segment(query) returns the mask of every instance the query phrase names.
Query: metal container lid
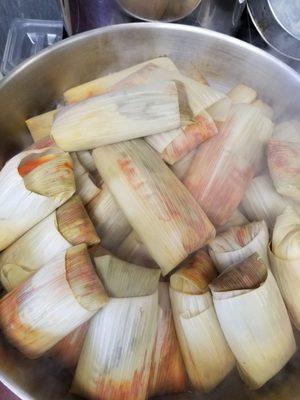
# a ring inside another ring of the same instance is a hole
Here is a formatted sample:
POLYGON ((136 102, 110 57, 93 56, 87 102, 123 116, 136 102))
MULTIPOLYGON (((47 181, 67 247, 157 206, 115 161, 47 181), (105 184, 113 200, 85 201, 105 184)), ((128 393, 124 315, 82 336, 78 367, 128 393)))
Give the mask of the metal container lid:
POLYGON ((253 22, 263 39, 272 47, 280 53, 292 59, 300 60, 300 1, 298 0, 285 1, 279 0, 248 0, 248 10, 253 22))

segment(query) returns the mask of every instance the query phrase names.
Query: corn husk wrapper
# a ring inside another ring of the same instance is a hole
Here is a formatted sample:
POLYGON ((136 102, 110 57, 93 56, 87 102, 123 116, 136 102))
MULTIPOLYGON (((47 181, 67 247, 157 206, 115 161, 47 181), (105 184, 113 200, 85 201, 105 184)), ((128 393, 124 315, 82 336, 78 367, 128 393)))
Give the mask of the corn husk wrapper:
POLYGON ((208 283, 216 276, 216 272, 208 255, 204 251, 197 252, 197 259, 192 261, 189 265, 183 268, 171 276, 170 289, 170 295, 176 331, 188 375, 194 389, 206 392, 208 392, 218 385, 232 369, 235 363, 234 358, 227 344, 218 322, 214 309, 211 295, 208 289, 208 283))
POLYGON ((298 202, 300 201, 300 181, 299 177, 300 159, 300 139, 299 137, 300 121, 290 121, 290 122, 279 125, 276 129, 273 137, 268 141, 268 163, 270 174, 276 189, 281 195, 287 196, 298 202), (286 131, 290 128, 289 132, 286 131))
POLYGON ((87 334, 76 371, 72 387, 72 392, 91 399, 112 400, 144 400, 147 396, 147 391, 153 350, 156 336, 157 324, 158 296, 156 292, 148 296, 112 299, 92 320, 87 334))
POLYGON ((284 209, 288 204, 288 199, 280 195, 276 190, 269 176, 267 175, 260 175, 260 176, 253 178, 249 186, 241 203, 243 210, 249 219, 253 221, 264 220, 269 228, 272 229, 274 225, 277 216, 281 214, 284 209))
POLYGON ((187 389, 187 377, 184 364, 176 334, 169 295, 169 284, 165 282, 159 282, 158 299, 159 304, 158 311, 158 325, 154 351, 152 357, 151 371, 148 388, 148 397, 168 394, 185 392, 187 389))
POLYGON ((127 219, 117 203, 106 185, 104 184, 101 191, 86 207, 86 209, 93 223, 98 234, 102 240, 102 246, 111 251, 115 251, 125 239, 132 230, 132 229, 127 219))
POLYGON ((28 231, 20 238, 0 254, 0 272, 1 282, 4 288, 9 291, 25 281, 39 269, 53 258, 65 251, 70 247, 85 243, 89 246, 95 245, 100 242, 99 238, 92 223, 89 218, 79 197, 75 195, 49 216, 28 231))
POLYGON ((272 108, 266 103, 259 99, 257 99, 251 104, 256 107, 268 118, 272 120, 274 116, 274 112, 272 108))
POLYGON ((168 273, 191 253, 204 245, 208 240, 214 236, 215 232, 213 227, 200 207, 184 186, 163 162, 155 151, 142 140, 135 140, 98 148, 93 153, 98 170, 130 223, 144 244, 152 257, 161 268, 164 276, 168 273))
POLYGON ((215 225, 224 225, 233 214, 243 197, 249 183, 254 175, 256 166, 263 156, 264 147, 272 132, 272 123, 256 108, 250 105, 240 104, 232 107, 229 118, 217 135, 201 145, 184 179, 184 183, 203 208, 206 213, 215 225))
POLYGON ((24 151, 8 161, 0 173, 0 251, 9 246, 13 242, 70 198, 75 191, 75 185, 72 167, 72 161, 69 155, 57 149, 52 148, 48 149, 24 151))
MULTIPOLYGON (((36 141, 25 150, 30 150, 43 149, 49 147, 56 147, 56 144, 54 140, 50 136, 46 136, 36 141)), ((73 158, 72 161, 74 162, 73 158)), ((71 156, 72 158, 72 155, 71 156)), ((73 166, 74 168, 74 165, 73 166)))
POLYGON ((6 295, 0 302, 0 325, 8 340, 24 354, 30 358, 38 358, 75 329, 91 318, 98 309, 108 302, 104 289, 94 270, 93 266, 85 245, 79 245, 66 250, 42 268, 25 282, 6 295))
POLYGON ((241 104, 241 103, 245 104, 249 104, 255 101, 257 96, 257 94, 255 90, 254 89, 243 84, 238 85, 232 89, 231 89, 227 95, 229 97, 233 104, 241 104))
POLYGON ((290 321, 284 304, 273 276, 256 253, 241 263, 228 269, 209 285, 213 295, 215 309, 221 326, 227 341, 238 363, 238 369, 241 377, 251 389, 258 389, 282 369, 296 351, 296 346, 290 321))
POLYGON ((170 72, 179 73, 178 69, 172 61, 167 57, 158 57, 160 58, 152 59, 147 61, 122 70, 96 79, 85 83, 75 87, 68 90, 64 93, 64 97, 65 101, 69 104, 76 103, 85 99, 107 93, 111 91, 111 88, 116 88, 119 83, 133 74, 147 66, 151 64, 170 72))
POLYGON ((77 153, 74 152, 70 154, 72 159, 73 164, 74 174, 76 182, 76 187, 77 185, 77 179, 83 175, 87 172, 85 168, 80 161, 78 157, 77 153))
POLYGON ((92 201, 95 197, 101 193, 101 188, 96 185, 94 180, 93 179, 92 175, 89 175, 91 174, 87 172, 82 175, 76 179, 77 192, 80 197, 85 205, 92 201))
POLYGON ((226 121, 229 115, 231 107, 232 107, 232 102, 230 98, 229 97, 225 97, 210 106, 206 111, 210 114, 214 121, 219 122, 221 123, 226 121))
POLYGON ((201 111, 191 122, 181 128, 181 133, 173 139, 174 140, 165 147, 161 155, 164 160, 168 163, 172 165, 176 162, 181 159, 194 149, 200 144, 209 139, 218 133, 218 130, 213 120, 209 114, 205 111, 201 111))
POLYGON ((100 279, 104 284, 106 291, 110 297, 119 298, 135 297, 144 296, 154 293, 157 289, 161 273, 160 269, 151 269, 126 262, 112 255, 103 255, 99 256, 95 256, 94 259, 97 273, 100 279))
POLYGON ((87 171, 91 173, 93 173, 97 171, 96 166, 94 160, 90 151, 86 150, 84 151, 80 151, 76 153, 79 161, 85 169, 87 171))
POLYGON ((185 175, 189 169, 192 162, 197 152, 197 149, 194 149, 181 159, 172 165, 171 168, 175 175, 181 180, 183 180, 185 176, 185 175))
POLYGON ((299 240, 300 234, 300 218, 298 213, 293 208, 289 206, 284 211, 277 219, 273 232, 272 247, 269 252, 271 267, 286 305, 290 316, 295 327, 300 331, 300 293, 299 289, 300 281, 299 265, 300 251, 300 244, 299 240))
POLYGON ((50 135, 51 128, 55 114, 58 110, 53 110, 36 116, 26 120, 26 124, 29 130, 34 141, 35 142, 50 135))
POLYGON ((146 267, 154 268, 158 266, 150 255, 145 246, 135 232, 131 231, 129 234, 115 251, 116 255, 123 260, 128 262, 146 267))
POLYGON ((249 221, 238 208, 235 211, 226 224, 219 226, 216 227, 217 235, 226 231, 230 228, 232 227, 241 226, 245 225, 249 223, 249 221))
POLYGON ((86 322, 79 327, 68 335, 54 346, 49 352, 49 356, 59 361, 61 365, 69 369, 70 370, 74 370, 78 362, 88 328, 89 328, 89 322, 86 322))
POLYGON ((219 272, 222 272, 229 267, 242 261, 256 252, 260 256, 268 267, 268 251, 269 235, 268 228, 265 222, 261 221, 262 222, 255 222, 239 227, 232 227, 209 242, 209 253, 213 261, 219 272))
POLYGON ((178 128, 180 124, 180 120, 177 90, 174 82, 166 81, 159 84, 143 85, 91 98, 74 105, 63 108, 56 113, 52 127, 51 134, 59 147, 68 151, 90 150, 103 145, 159 133, 178 128))

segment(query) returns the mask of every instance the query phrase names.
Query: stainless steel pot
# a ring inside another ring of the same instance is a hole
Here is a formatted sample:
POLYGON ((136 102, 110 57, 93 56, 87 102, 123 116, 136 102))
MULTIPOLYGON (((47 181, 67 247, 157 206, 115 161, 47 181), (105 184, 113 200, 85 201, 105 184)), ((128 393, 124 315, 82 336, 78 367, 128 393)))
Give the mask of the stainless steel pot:
MULTIPOLYGON (((10 154, 25 146, 30 140, 24 122, 25 118, 50 110, 59 101, 63 92, 70 87, 102 75, 157 56, 169 55, 185 73, 195 76, 201 71, 216 86, 225 89, 241 81, 256 88, 260 96, 274 107, 277 119, 299 117, 300 91, 300 76, 283 63, 264 52, 250 45, 227 36, 207 30, 179 25, 138 23, 140 24, 119 25, 87 32, 57 44, 24 63, 0 84, 0 118, 1 156, 5 159, 10 154)), ((67 395, 70 377, 65 371, 61 371, 53 362, 46 359, 31 361, 26 359, 8 345, 0 337, 0 379, 23 399, 54 400, 74 398, 67 395)), ((229 377, 210 395, 194 394, 190 393, 167 398, 181 400, 191 399, 224 400, 300 400, 300 356, 296 355, 286 368, 261 390, 257 392, 249 392, 240 381, 236 372, 229 377)))

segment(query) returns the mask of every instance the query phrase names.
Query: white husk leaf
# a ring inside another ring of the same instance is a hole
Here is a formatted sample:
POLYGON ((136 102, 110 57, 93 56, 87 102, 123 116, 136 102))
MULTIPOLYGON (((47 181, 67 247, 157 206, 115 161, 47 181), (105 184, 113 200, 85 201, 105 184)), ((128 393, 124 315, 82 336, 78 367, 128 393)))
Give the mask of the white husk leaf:
POLYGON ((187 190, 160 158, 158 154, 143 140, 136 140, 98 148, 93 153, 96 164, 100 174, 109 188, 131 225, 145 245, 153 258, 162 269, 164 275, 168 273, 191 253, 204 245, 214 234, 214 229, 197 203, 187 190))
POLYGON ((269 270, 266 281, 261 283, 259 288, 244 290, 238 290, 225 292, 226 296, 222 296, 222 291, 221 293, 213 291, 214 305, 220 324, 229 345, 238 363, 239 372, 242 378, 251 389, 257 389, 262 386, 278 372, 282 369, 296 351, 296 346, 290 321, 284 304, 274 278, 269 270))
POLYGON ((178 79, 183 83, 185 87, 188 100, 193 115, 196 116, 200 113, 205 110, 212 105, 227 96, 225 94, 209 86, 195 80, 187 77, 183 75, 178 79))
POLYGON ((257 94, 255 90, 254 89, 243 84, 238 85, 232 89, 230 91, 227 95, 229 97, 233 104, 241 104, 239 103, 249 104, 255 101, 257 94))
POLYGON ((299 176, 300 160, 300 137, 299 133, 300 123, 299 121, 290 121, 276 126, 274 137, 271 138, 268 144, 268 163, 270 174, 276 189, 281 195, 287 196, 298 202, 300 201, 300 180, 299 176))
POLYGON ((86 205, 91 201, 99 194, 101 193, 101 188, 98 187, 94 182, 89 172, 87 172, 82 175, 78 177, 77 176, 76 183, 77 193, 81 198, 84 205, 86 205))
POLYGON ((95 227, 98 234, 102 238, 101 245, 111 251, 115 251, 132 230, 132 229, 127 219, 117 203, 105 183, 102 187, 102 191, 86 206, 87 211, 95 227))
POLYGON ((160 269, 153 269, 147 268, 124 261, 112 255, 105 255, 98 257, 94 257, 95 264, 97 273, 100 279, 103 283, 107 292, 110 297, 119 298, 124 298, 144 296, 152 294, 158 289, 158 285, 161 274, 160 269))
POLYGON ((245 225, 249 223, 249 221, 242 213, 239 209, 236 209, 235 211, 226 224, 219 226, 216 227, 217 233, 222 233, 226 231, 230 228, 232 227, 245 225))
POLYGON ((180 127, 180 119, 177 90, 174 82, 166 81, 158 84, 144 85, 91 98, 74 105, 65 107, 56 113, 51 133, 58 146, 68 151, 89 150, 103 145, 159 133, 180 127))
POLYGON ((0 275, 2 284, 8 292, 26 280, 41 267, 46 264, 53 258, 69 248, 73 246, 85 243, 89 246, 97 244, 100 240, 89 218, 81 201, 78 196, 74 195, 73 197, 51 214, 28 231, 0 254, 0 275))
POLYGON ((175 175, 181 180, 183 180, 185 176, 185 175, 189 168, 197 152, 197 149, 194 149, 184 157, 172 165, 171 168, 175 175))
POLYGON ((224 98, 218 101, 206 109, 211 116, 216 122, 225 122, 229 115, 230 109, 232 105, 232 103, 229 97, 224 97, 224 98))
POLYGON ((53 110, 48 112, 38 115, 27 120, 26 119, 26 124, 29 130, 34 141, 35 142, 41 139, 50 135, 51 127, 53 122, 54 116, 57 111, 58 110, 53 110))
POLYGON ((276 190, 269 176, 270 175, 261 175, 253 179, 250 184, 241 203, 243 209, 249 219, 253 221, 264 220, 269 228, 272 229, 274 225, 277 216, 281 214, 284 209, 288 204, 288 199, 280 195, 276 190))
POLYGON ((101 283, 97 277, 87 253, 85 244, 67 250, 56 257, 21 285, 10 292, 0 302, 0 322, 2 330, 10 341, 22 352, 30 358, 37 358, 48 350, 79 326, 92 317, 97 310, 108 301, 101 283), (75 259, 74 264, 70 264, 68 257, 75 252, 83 253, 83 259, 75 259), (77 267, 82 270, 76 272, 77 267))
POLYGON ((94 160, 90 151, 86 150, 82 151, 77 152, 77 156, 80 162, 84 168, 88 171, 92 173, 96 171, 96 166, 94 160))
POLYGON ((285 209, 282 215, 277 218, 273 233, 272 249, 270 249, 269 254, 272 270, 276 279, 282 295, 288 309, 291 319, 298 330, 300 330, 300 273, 299 267, 300 253, 300 218, 297 212, 290 207, 285 209))
POLYGON ((269 237, 268 228, 265 222, 261 221, 262 222, 255 222, 239 227, 232 227, 209 242, 209 253, 213 261, 219 272, 223 272, 227 268, 242 261, 256 252, 262 259, 267 266, 268 264, 268 249, 269 237))
POLYGON ((218 385, 234 367, 235 361, 222 332, 215 313, 210 292, 200 295, 191 295, 178 292, 170 288, 170 295, 176 331, 185 364, 191 383, 196 390, 208 392, 218 385))
POLYGON ((274 115, 274 112, 272 108, 266 103, 259 99, 252 103, 252 105, 256 107, 268 118, 272 120, 274 115))
POLYGON ((235 211, 243 196, 251 179, 254 175, 257 164, 263 156, 266 143, 272 133, 273 125, 257 108, 246 104, 240 104, 232 107, 229 118, 223 125, 218 134, 201 145, 186 175, 184 183, 203 208, 206 213, 215 225, 224 225, 235 211))
POLYGON ((157 152, 162 153, 167 146, 168 145, 177 137, 181 134, 182 134, 182 129, 181 127, 176 129, 158 134, 145 137, 145 139, 157 152))
POLYGON ((42 266, 46 264, 54 257, 62 253, 72 245, 62 236, 57 227, 56 213, 54 212, 30 230, 0 254, 0 269, 1 283, 8 292, 27 279, 42 266))
POLYGON ((116 255, 123 260, 132 263, 146 267, 154 268, 157 266, 155 262, 148 252, 145 246, 134 231, 131 231, 128 235, 122 242, 119 247, 115 251, 116 255))
POLYGON ((64 98, 66 102, 70 104, 78 102, 88 98, 94 96, 109 92, 113 86, 117 84, 124 79, 143 68, 150 64, 153 64, 158 67, 170 72, 179 73, 179 72, 175 65, 169 58, 165 57, 159 57, 161 58, 152 59, 140 64, 138 64, 120 71, 111 74, 88 82, 68 90, 64 94, 64 98))
POLYGON ((158 292, 158 301, 159 305, 158 310, 158 325, 154 351, 152 357, 151 370, 148 391, 148 396, 150 397, 167 394, 185 392, 187 389, 187 378, 184 364, 175 329, 172 312, 169 294, 169 284, 166 282, 160 282, 158 292))
POLYGON ((94 317, 90 325, 84 344, 76 371, 71 391, 87 398, 106 400, 144 400, 147 396, 147 390, 151 364, 151 360, 157 328, 158 297, 157 292, 149 296, 125 299, 111 299, 107 306, 94 317))
MULTIPOLYGON (((49 197, 32 192, 25 187, 23 179, 18 172, 18 167, 22 160, 30 155, 43 153, 45 149, 40 150, 31 150, 20 153, 7 162, 1 171, 0 176, 0 251, 6 248, 23 234, 51 213, 71 197, 75 191, 75 186, 73 173, 69 180, 65 192, 61 183, 61 191, 54 197, 49 197)), ((54 181, 51 186, 58 185, 58 181, 54 181)), ((54 152, 61 152, 57 148, 54 152)), ((71 165, 71 158, 67 157, 71 165)))
POLYGON ((78 157, 78 154, 73 152, 70 155, 72 159, 73 164, 73 168, 75 179, 78 178, 87 172, 85 168, 80 161, 78 157))

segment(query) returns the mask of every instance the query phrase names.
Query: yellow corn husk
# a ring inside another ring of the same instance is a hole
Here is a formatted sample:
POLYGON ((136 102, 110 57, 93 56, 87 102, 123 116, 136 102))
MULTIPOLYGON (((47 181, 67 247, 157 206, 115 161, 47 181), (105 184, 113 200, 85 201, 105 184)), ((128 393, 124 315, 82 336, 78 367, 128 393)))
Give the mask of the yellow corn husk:
POLYGON ((151 369, 148 387, 148 397, 168 394, 185 392, 188 388, 186 372, 177 338, 173 319, 169 294, 169 284, 165 282, 160 282, 158 293, 158 301, 159 305, 158 310, 158 324, 154 351, 152 357, 151 369))
POLYGON ((76 153, 77 155, 77 157, 81 164, 87 172, 94 173, 97 169, 94 160, 90 151, 86 150, 87 151, 80 151, 76 153))
POLYGON ((54 117, 57 110, 53 110, 36 116, 26 120, 26 124, 30 132, 32 137, 35 142, 39 140, 48 136, 49 136, 54 117))
POLYGON ((103 145, 159 133, 178 128, 180 124, 180 120, 177 90, 174 82, 168 81, 157 84, 138 86, 125 90, 117 91, 85 100, 77 104, 60 109, 56 114, 52 127, 51 134, 59 147, 69 151, 88 150, 103 145))
POLYGON ((226 224, 219 226, 216 227, 217 234, 223 233, 224 232, 228 230, 229 228, 239 226, 245 225, 249 223, 249 221, 237 208, 231 217, 227 222, 226 224))
POLYGON ((77 367, 71 391, 82 396, 96 400, 142 400, 146 399, 152 356, 157 328, 157 318, 158 302, 157 291, 156 293, 147 296, 118 299, 112 299, 92 320, 84 344, 77 367))
POLYGON ((274 135, 268 142, 268 163, 270 174, 276 189, 281 195, 287 196, 298 202, 300 201, 300 181, 299 177, 300 159, 300 140, 299 135, 300 121, 289 121, 289 122, 281 124, 276 128, 274 135))
POLYGON ((288 204, 288 199, 280 195, 276 190, 269 176, 267 175, 261 175, 253 179, 250 184, 241 203, 241 205, 247 216, 251 220, 264 220, 269 228, 272 229, 274 225, 277 216, 281 214, 284 209, 288 204))
POLYGON ((78 362, 88 328, 89 328, 89 322, 86 322, 79 327, 68 335, 54 346, 49 352, 49 356, 59 361, 61 365, 71 370, 75 369, 78 362))
POLYGON ((104 184, 100 193, 92 201, 87 204, 86 209, 93 223, 98 234, 102 240, 102 246, 114 252, 128 235, 132 229, 127 219, 110 192, 107 186, 104 184))
POLYGON ((50 147, 56 147, 56 144, 54 140, 50 136, 46 136, 36 141, 30 146, 27 148, 25 149, 28 150, 45 149, 45 148, 50 147))
POLYGON ((73 167, 75 179, 76 180, 80 177, 87 172, 85 168, 80 161, 77 153, 71 153, 70 155, 72 159, 73 165, 73 167))
POLYGON ((239 264, 228 269, 209 285, 213 295, 215 309, 221 326, 227 341, 237 361, 240 375, 244 382, 252 389, 258 389, 282 369, 296 351, 296 345, 290 321, 284 304, 273 276, 259 257, 257 252, 239 264))
POLYGON ((153 269, 147 268, 126 262, 112 255, 103 255, 99 256, 95 256, 94 259, 97 273, 104 285, 107 292, 110 297, 119 298, 123 298, 145 296, 154 293, 157 289, 161 273, 160 269, 153 269))
POLYGON ((230 98, 226 96, 209 107, 207 108, 207 112, 210 114, 214 121, 219 122, 221 123, 226 121, 229 115, 231 107, 232 107, 232 102, 230 98))
POLYGON ((300 281, 299 265, 300 251, 300 243, 299 239, 300 235, 300 216, 293 208, 288 206, 281 215, 277 217, 276 223, 273 232, 272 247, 269 252, 271 267, 293 323, 298 330, 300 330, 300 293, 299 289, 300 281))
POLYGON ((209 242, 209 253, 213 261, 219 272, 222 272, 230 266, 239 263, 256 252, 268 266, 268 249, 269 237, 268 228, 265 222, 261 221, 262 222, 255 222, 239 227, 232 227, 209 242))
POLYGON ((73 246, 85 243, 89 246, 95 245, 100 242, 99 238, 92 223, 89 218, 79 197, 75 195, 49 216, 28 231, 20 238, 6 249, 0 255, 0 274, 1 282, 4 288, 9 291, 25 281, 39 269, 53 258, 73 246))
POLYGON ((248 104, 252 103, 256 100, 257 94, 255 90, 254 89, 243 84, 239 84, 232 89, 231 89, 227 95, 229 97, 233 104, 239 104, 243 103, 244 104, 248 104))
POLYGON ((3 331, 10 342, 29 358, 36 358, 42 355, 62 339, 93 316, 97 310, 108 301, 103 287, 95 272, 85 245, 80 245, 66 250, 42 268, 25 282, 6 295, 0 302, 0 324, 3 331))
POLYGON ((144 19, 151 19, 158 20, 162 18, 168 7, 169 0, 153 0, 150 2, 141 2, 138 0, 127 0, 124 2, 120 0, 120 4, 130 13, 138 17, 142 17, 144 19))
POLYGON ((70 104, 79 102, 88 98, 99 95, 104 94, 110 91, 112 87, 116 87, 118 83, 132 74, 140 70, 147 65, 152 64, 165 70, 171 72, 179 72, 174 63, 167 57, 161 57, 149 60, 140 64, 138 64, 115 73, 90 81, 68 90, 64 94, 64 98, 66 102, 70 104))
POLYGON ((266 103, 259 99, 257 99, 251 104, 256 107, 268 118, 272 120, 274 116, 274 112, 272 108, 266 103))
POLYGON ((185 176, 185 175, 189 169, 192 162, 197 152, 197 149, 194 149, 181 159, 172 165, 171 168, 175 175, 181 180, 183 180, 185 176))
POLYGON ((87 205, 90 202, 97 196, 101 193, 101 188, 97 185, 92 176, 89 172, 87 172, 82 175, 76 179, 76 183, 77 191, 78 195, 81 197, 83 204, 87 205))
POLYGON ((273 125, 257 108, 246 104, 240 104, 232 107, 229 117, 217 135, 201 145, 186 175, 184 183, 199 203, 215 225, 224 225, 230 218, 242 199, 249 183, 254 175, 256 167, 263 155, 265 145, 272 133, 273 125))
POLYGON ((196 259, 171 276, 170 285, 170 295, 176 331, 188 375, 193 387, 197 390, 208 392, 218 385, 227 375, 233 368, 235 363, 234 358, 227 344, 218 322, 214 309, 211 295, 208 289, 209 282, 216 276, 216 272, 211 261, 205 252, 201 251, 196 254, 196 259))
POLYGON ((28 230, 50 214, 72 196, 75 191, 75 186, 74 177, 72 169, 72 161, 69 155, 58 149, 51 148, 47 149, 25 151, 17 155, 8 161, 0 173, 0 250, 4 249, 10 245, 28 230))
POLYGON ((198 250, 185 265, 185 267, 180 269, 174 274, 170 277, 171 287, 175 290, 186 294, 197 295, 205 293, 208 289, 208 284, 217 276, 217 272, 210 257, 206 252, 202 250, 198 250))
POLYGON ((203 246, 208 240, 214 236, 215 232, 213 227, 200 207, 184 186, 164 163, 156 152, 142 140, 136 140, 98 148, 92 153, 100 174, 109 188, 130 223, 146 247, 149 253, 160 267, 165 275, 194 251, 203 246))
POLYGON ((128 262, 150 268, 154 268, 157 266, 155 262, 148 252, 146 248, 135 232, 131 231, 128 236, 124 239, 120 245, 115 251, 116 255, 123 260, 128 262))
POLYGON ((194 119, 194 121, 190 121, 187 125, 181 128, 181 133, 173 139, 173 141, 166 146, 163 151, 161 155, 164 160, 168 163, 172 165, 176 162, 181 159, 200 144, 209 139, 218 133, 218 130, 213 120, 209 114, 205 111, 201 111, 194 119))

